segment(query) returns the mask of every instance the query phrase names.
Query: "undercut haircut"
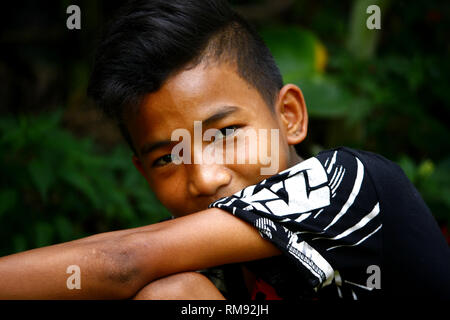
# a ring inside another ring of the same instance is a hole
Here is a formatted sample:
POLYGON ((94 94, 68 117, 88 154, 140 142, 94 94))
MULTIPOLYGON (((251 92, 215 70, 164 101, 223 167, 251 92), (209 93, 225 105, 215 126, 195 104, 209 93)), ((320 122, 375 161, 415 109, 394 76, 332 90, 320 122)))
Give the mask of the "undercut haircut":
POLYGON ((169 77, 186 68, 192 68, 203 62, 228 63, 236 67, 237 74, 258 91, 268 106, 272 108, 283 85, 281 73, 270 51, 256 31, 240 16, 232 10, 226 0, 139 0, 130 2, 122 8, 106 29, 97 50, 88 89, 88 93, 105 114, 114 120, 132 149, 136 153, 124 120, 125 113, 139 108, 145 95, 158 91, 169 77))

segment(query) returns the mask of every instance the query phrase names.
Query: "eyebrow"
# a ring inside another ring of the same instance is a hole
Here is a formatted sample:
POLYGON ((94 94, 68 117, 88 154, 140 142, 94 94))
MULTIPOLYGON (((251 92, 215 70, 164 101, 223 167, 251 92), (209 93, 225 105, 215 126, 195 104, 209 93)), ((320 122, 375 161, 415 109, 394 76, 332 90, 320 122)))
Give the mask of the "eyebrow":
POLYGON ((220 110, 209 117, 207 119, 203 120, 202 125, 207 126, 222 119, 235 112, 239 110, 240 108, 236 106, 225 106, 220 109, 220 110))
MULTIPOLYGON (((220 120, 239 110, 240 108, 236 106, 223 106, 220 110, 202 121, 202 125, 207 126, 211 125, 211 124, 220 120)), ((140 149, 140 154, 143 155, 150 153, 159 148, 166 147, 175 142, 170 140, 162 140, 157 142, 149 143, 145 143, 140 149)))
POLYGON ((169 140, 161 140, 163 141, 159 141, 152 143, 146 143, 141 147, 140 152, 141 156, 150 153, 155 150, 159 148, 165 147, 173 143, 173 141, 169 140))

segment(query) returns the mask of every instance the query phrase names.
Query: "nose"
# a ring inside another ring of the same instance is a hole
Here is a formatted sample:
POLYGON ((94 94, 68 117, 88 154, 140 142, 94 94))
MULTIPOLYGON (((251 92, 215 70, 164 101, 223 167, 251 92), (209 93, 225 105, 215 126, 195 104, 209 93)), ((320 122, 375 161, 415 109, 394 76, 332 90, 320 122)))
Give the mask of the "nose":
POLYGON ((230 173, 227 168, 219 165, 213 164, 209 165, 203 164, 191 164, 188 169, 189 179, 189 184, 188 189, 192 196, 213 196, 217 194, 218 190, 230 184, 232 178, 230 173))

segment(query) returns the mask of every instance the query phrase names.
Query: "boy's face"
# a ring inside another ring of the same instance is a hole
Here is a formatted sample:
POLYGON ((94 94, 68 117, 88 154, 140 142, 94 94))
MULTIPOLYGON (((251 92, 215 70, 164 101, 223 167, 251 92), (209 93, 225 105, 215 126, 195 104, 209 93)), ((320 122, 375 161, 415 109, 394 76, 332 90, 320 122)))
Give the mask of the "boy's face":
MULTIPOLYGON (((182 71, 169 78, 159 90, 146 96, 138 112, 126 115, 127 125, 138 155, 133 157, 133 162, 146 179, 158 198, 176 217, 206 209, 210 203, 224 196, 229 196, 245 187, 267 178, 261 174, 261 168, 270 164, 262 164, 258 156, 256 163, 250 164, 248 160, 243 164, 236 161, 204 161, 209 156, 208 146, 219 141, 224 143, 228 140, 234 140, 235 144, 233 148, 235 155, 243 155, 246 160, 253 155, 248 143, 237 143, 238 137, 249 130, 259 133, 261 128, 268 130, 264 144, 272 161, 277 160, 277 173, 300 161, 292 146, 293 140, 289 138, 289 113, 286 118, 283 114, 284 109, 271 111, 257 91, 238 75, 233 67, 227 64, 219 64, 209 65, 201 64, 194 68, 182 71), (180 142, 171 140, 172 133, 179 128, 187 129, 192 138, 191 158, 197 157, 199 152, 203 153, 203 162, 195 164, 194 160, 189 164, 174 164, 171 160, 172 148, 180 142), (194 139, 194 121, 202 121, 202 133, 211 128, 221 130, 215 142, 194 139), (279 138, 271 142, 270 135, 271 129, 279 130, 279 138), (277 154, 269 154, 275 149, 277 154), (278 149, 272 147, 277 144, 278 149)), ((259 142, 262 138, 259 134, 255 137, 259 142)))

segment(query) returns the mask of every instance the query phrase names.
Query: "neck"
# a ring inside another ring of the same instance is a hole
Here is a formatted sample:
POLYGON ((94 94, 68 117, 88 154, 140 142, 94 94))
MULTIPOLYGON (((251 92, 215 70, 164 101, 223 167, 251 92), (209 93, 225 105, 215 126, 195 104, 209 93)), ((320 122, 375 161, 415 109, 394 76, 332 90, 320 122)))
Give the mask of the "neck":
POLYGON ((288 165, 289 168, 303 161, 303 158, 298 155, 294 147, 295 146, 290 146, 291 150, 290 149, 290 154, 289 158, 288 165))

